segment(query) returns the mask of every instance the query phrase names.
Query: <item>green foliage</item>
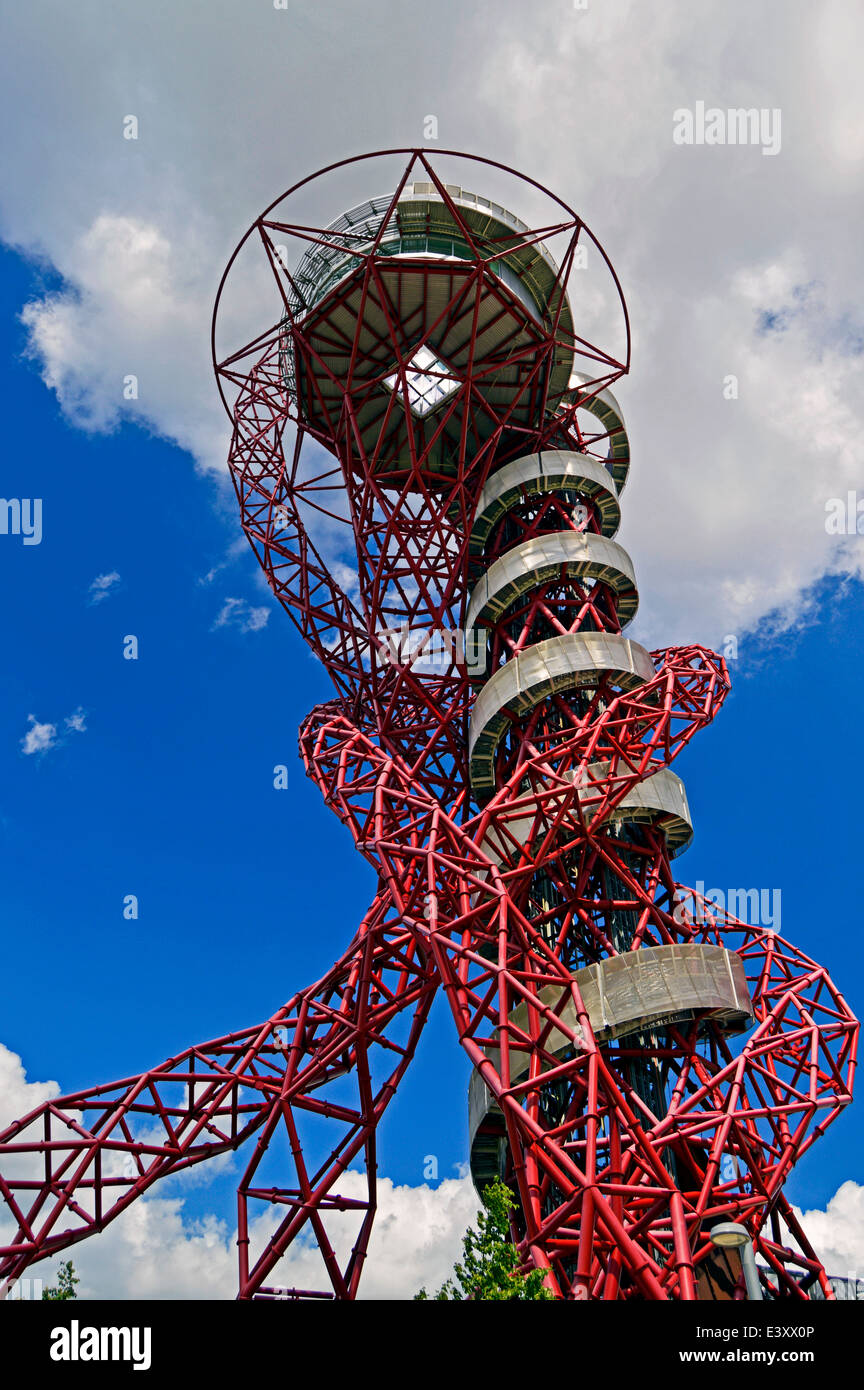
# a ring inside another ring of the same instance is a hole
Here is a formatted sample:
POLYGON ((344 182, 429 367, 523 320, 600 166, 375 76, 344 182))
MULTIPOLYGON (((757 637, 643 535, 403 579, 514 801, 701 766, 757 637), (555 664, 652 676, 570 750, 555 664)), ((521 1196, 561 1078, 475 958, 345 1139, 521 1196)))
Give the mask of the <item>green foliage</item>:
POLYGON ((60 1265, 58 1272, 58 1285, 42 1290, 42 1300, 57 1301, 76 1299, 75 1286, 81 1281, 75 1276, 74 1265, 70 1260, 60 1265))
MULTIPOLYGON (((484 1300, 503 1301, 550 1300, 554 1297, 543 1285, 544 1274, 542 1270, 534 1270, 525 1275, 516 1272, 520 1261, 517 1250, 510 1240, 509 1214, 515 1204, 510 1191, 499 1179, 485 1188, 483 1195, 484 1210, 478 1214, 476 1231, 470 1226, 463 1240, 463 1261, 454 1265, 454 1278, 447 1281, 432 1298, 438 1301, 459 1300, 484 1300)), ((414 1301, 430 1299, 425 1289, 421 1289, 414 1301)))

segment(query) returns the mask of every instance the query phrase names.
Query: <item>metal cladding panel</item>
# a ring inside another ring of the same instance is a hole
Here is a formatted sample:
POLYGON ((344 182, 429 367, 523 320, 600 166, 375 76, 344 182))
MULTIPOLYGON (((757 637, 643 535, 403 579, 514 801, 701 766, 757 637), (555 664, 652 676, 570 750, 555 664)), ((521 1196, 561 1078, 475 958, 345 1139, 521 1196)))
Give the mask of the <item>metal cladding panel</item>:
POLYGON ((653 811, 660 811, 684 818, 688 824, 692 824, 689 806, 684 785, 680 777, 668 768, 662 768, 631 789, 611 814, 615 816, 621 808, 632 809, 642 808, 653 811))
POLYGON ((469 1084, 469 1139, 470 1171, 476 1190, 481 1193, 485 1186, 503 1173, 503 1159, 506 1152, 506 1131, 503 1113, 479 1073, 474 1071, 469 1084))
MULTIPOLYGON (((724 947, 699 942, 656 947, 647 947, 614 956, 576 971, 573 975, 596 1040, 603 1043, 629 1033, 654 1029, 692 1018, 696 1012, 712 1020, 729 1032, 741 1032, 753 1025, 753 1013, 743 961, 737 953, 724 947)), ((538 994, 538 1003, 556 1017, 539 1019, 543 1049, 555 1056, 575 1045, 565 1029, 575 1034, 577 1047, 584 1036, 569 988, 547 987, 538 994)), ((510 1031, 511 1077, 517 1076, 523 1059, 530 1051, 530 1045, 510 1031)), ((508 1020, 511 1029, 529 1034, 529 1005, 525 1002, 512 1011, 508 1020)), ((499 1045, 491 1043, 484 1049, 492 1061, 498 1062, 499 1045)))
POLYGON ((475 1136, 480 1125, 491 1110, 499 1110, 497 1103, 479 1072, 475 1070, 471 1074, 468 1097, 469 1119, 469 1143, 473 1144, 475 1136))
POLYGON ((481 690, 473 708, 469 728, 469 755, 474 793, 494 788, 494 753, 507 721, 506 711, 521 715, 556 691, 592 685, 607 676, 622 690, 632 689, 652 679, 655 673, 650 654, 637 643, 615 634, 599 633, 576 633, 550 638, 533 646, 498 669, 481 690))
MULTIPOLYGON (((606 388, 591 399, 584 402, 580 407, 595 416, 603 427, 610 435, 607 463, 616 481, 619 493, 624 489, 629 471, 630 459, 630 447, 621 409, 613 393, 606 388)), ((582 374, 575 373, 570 383, 583 384, 590 379, 582 374)))
POLYGON ((566 572, 577 578, 606 583, 620 596, 619 617, 622 624, 633 620, 638 604, 634 570, 629 554, 618 543, 591 533, 563 531, 531 538, 517 545, 499 557, 475 585, 470 598, 465 626, 470 630, 479 622, 494 623, 524 594, 566 572))
MULTIPOLYGON (((485 245, 481 248, 485 256, 497 247, 507 252, 507 267, 530 293, 537 312, 551 316, 556 311, 560 295, 557 278, 560 271, 548 251, 532 237, 526 224, 508 210, 456 185, 447 185, 447 192, 477 240, 485 245)), ((450 235, 461 241, 462 234, 448 208, 433 185, 415 181, 413 185, 407 185, 400 195, 397 214, 404 235, 413 235, 417 221, 428 221, 428 231, 433 237, 437 234, 450 235)), ((572 320, 569 305, 565 296, 561 319, 562 332, 572 332, 572 320)))
MULTIPOLYGON (((692 819, 684 785, 680 778, 669 768, 661 768, 632 788, 608 814, 608 821, 634 824, 657 823, 665 835, 670 856, 674 858, 688 847, 693 837, 692 819)), ((586 799, 595 791, 590 784, 597 783, 602 790, 609 764, 597 763, 588 766, 586 784, 580 790, 580 798, 586 799)), ((586 811, 586 818, 591 821, 592 813, 590 809, 586 811)))
POLYGON ((614 956, 581 970, 575 976, 597 1040, 607 1040, 642 1029, 656 1027, 690 1016, 694 1012, 707 1013, 730 1031, 741 1031, 752 1023, 753 1015, 743 962, 738 954, 724 947, 694 943, 684 943, 637 950, 614 956))
POLYGON ((551 450, 521 457, 507 464, 488 479, 479 497, 471 533, 470 545, 472 553, 480 553, 495 523, 525 496, 534 496, 562 490, 579 491, 597 501, 605 537, 612 537, 620 526, 620 510, 616 485, 610 473, 603 464, 588 456, 561 450, 551 450))

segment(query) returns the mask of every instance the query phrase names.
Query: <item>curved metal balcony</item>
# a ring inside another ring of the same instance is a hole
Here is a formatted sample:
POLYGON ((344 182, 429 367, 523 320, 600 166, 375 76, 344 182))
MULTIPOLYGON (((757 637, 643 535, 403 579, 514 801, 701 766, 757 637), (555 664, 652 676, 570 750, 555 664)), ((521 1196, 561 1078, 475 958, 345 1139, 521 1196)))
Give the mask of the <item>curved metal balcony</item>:
MULTIPOLYGON (((606 463, 616 483, 619 495, 624 490, 629 472, 630 460, 630 447, 621 409, 613 393, 607 389, 601 391, 595 396, 580 403, 580 407, 596 417, 610 437, 606 463)), ((575 385, 577 390, 571 394, 578 396, 578 387, 588 382, 591 378, 575 372, 571 378, 571 387, 575 385)))
POLYGON ((609 538, 615 535, 620 525, 620 509, 617 486, 608 469, 596 460, 586 455, 562 450, 548 450, 515 459, 491 475, 480 493, 470 536, 470 552, 474 557, 481 554, 493 528, 506 514, 526 498, 539 497, 553 492, 578 493, 589 498, 597 507, 603 535, 609 538))
POLYGON ((570 577, 582 583, 607 585, 617 595, 617 613, 622 628, 632 620, 639 605, 633 566, 628 554, 618 543, 595 534, 572 531, 562 531, 529 539, 513 547, 498 558, 475 586, 470 597, 465 626, 470 631, 479 625, 490 626, 500 620, 511 606, 537 588, 559 577, 570 577))
POLYGON ((526 714, 543 700, 556 693, 594 687, 607 678, 617 690, 631 690, 652 679, 655 673, 650 655, 641 645, 614 633, 580 633, 562 635, 537 643, 495 671, 477 696, 470 719, 468 744, 471 784, 476 797, 482 800, 493 792, 495 784, 494 766, 496 750, 510 720, 526 714))

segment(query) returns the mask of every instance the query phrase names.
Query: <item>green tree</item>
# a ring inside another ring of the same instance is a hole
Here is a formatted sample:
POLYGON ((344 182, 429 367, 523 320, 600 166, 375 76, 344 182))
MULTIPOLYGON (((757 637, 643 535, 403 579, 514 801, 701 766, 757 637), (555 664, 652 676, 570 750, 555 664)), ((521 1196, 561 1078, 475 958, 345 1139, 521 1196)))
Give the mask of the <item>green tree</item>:
POLYGON ((75 1287, 80 1281, 75 1274, 74 1265, 70 1260, 60 1265, 58 1271, 58 1285, 42 1290, 42 1300, 57 1301, 76 1299, 75 1287))
MULTIPOLYGON (((525 1275, 518 1273, 519 1257, 516 1248, 510 1241, 509 1213, 515 1205, 511 1192, 503 1182, 497 1180, 485 1188, 482 1197, 485 1209, 478 1214, 476 1230, 470 1227, 463 1238, 463 1261, 454 1265, 454 1278, 449 1280, 431 1297, 436 1300, 551 1300, 554 1296, 543 1286, 544 1272, 536 1269, 525 1275)), ((424 1288, 415 1296, 415 1300, 428 1300, 430 1296, 424 1288)))

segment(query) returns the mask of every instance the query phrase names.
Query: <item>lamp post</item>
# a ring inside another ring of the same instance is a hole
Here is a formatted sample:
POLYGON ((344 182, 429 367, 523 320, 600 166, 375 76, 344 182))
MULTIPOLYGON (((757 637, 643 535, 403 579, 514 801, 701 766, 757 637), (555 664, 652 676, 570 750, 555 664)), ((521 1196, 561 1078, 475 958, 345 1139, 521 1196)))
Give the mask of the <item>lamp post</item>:
POLYGON ((748 1301, 762 1301, 762 1291, 757 1269, 752 1241, 746 1228, 741 1223, 727 1222, 713 1226, 709 1234, 712 1242, 717 1248, 734 1248, 739 1249, 748 1301))

